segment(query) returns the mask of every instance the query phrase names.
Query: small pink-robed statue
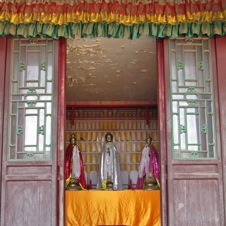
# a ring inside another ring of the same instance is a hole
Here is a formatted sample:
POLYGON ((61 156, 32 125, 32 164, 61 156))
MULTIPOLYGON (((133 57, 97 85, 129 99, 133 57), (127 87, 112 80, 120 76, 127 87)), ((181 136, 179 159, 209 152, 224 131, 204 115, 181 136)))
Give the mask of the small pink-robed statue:
POLYGON ((86 189, 86 183, 84 169, 83 161, 81 152, 78 145, 77 146, 77 141, 75 136, 76 135, 72 134, 70 139, 70 143, 67 148, 66 150, 65 157, 65 175, 66 183, 65 185, 67 190, 75 190, 86 189))
POLYGON ((152 143, 152 138, 149 136, 147 136, 146 140, 146 144, 143 149, 142 152, 141 161, 139 167, 138 177, 136 189, 142 189, 143 187, 144 179, 147 179, 150 171, 152 174, 156 179, 159 183, 159 169, 158 158, 158 154, 153 144, 152 143))

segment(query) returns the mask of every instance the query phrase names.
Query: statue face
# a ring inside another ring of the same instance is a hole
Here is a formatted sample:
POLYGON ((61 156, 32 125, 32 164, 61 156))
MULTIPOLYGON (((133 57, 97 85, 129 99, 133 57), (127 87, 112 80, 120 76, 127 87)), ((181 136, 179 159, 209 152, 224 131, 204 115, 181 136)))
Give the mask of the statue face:
POLYGON ((147 144, 151 144, 151 139, 149 138, 147 138, 146 141, 147 144))
POLYGON ((107 142, 111 142, 112 140, 111 135, 107 135, 107 139, 106 137, 107 142))
POLYGON ((76 139, 74 138, 71 139, 71 144, 74 145, 76 144, 76 139))

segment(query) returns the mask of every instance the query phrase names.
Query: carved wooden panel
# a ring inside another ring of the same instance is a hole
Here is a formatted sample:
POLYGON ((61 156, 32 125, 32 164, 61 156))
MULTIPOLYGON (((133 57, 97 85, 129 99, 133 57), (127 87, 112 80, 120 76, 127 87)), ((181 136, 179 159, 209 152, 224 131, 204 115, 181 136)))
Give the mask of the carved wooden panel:
POLYGON ((173 187, 175 200, 173 204, 173 218, 175 219, 174 226, 191 225, 195 225, 199 226, 204 225, 206 226, 221 225, 220 217, 219 202, 220 204, 222 199, 219 195, 219 188, 217 179, 208 179, 204 178, 196 179, 189 179, 185 178, 185 179, 174 180, 173 187))
POLYGON ((52 190, 51 181, 23 181, 8 181, 6 185, 6 190, 9 192, 6 192, 6 203, 5 210, 7 214, 6 215, 5 225, 11 225, 15 226, 30 225, 34 226, 45 225, 52 225, 52 218, 51 214, 52 202, 52 194, 51 196, 52 190))

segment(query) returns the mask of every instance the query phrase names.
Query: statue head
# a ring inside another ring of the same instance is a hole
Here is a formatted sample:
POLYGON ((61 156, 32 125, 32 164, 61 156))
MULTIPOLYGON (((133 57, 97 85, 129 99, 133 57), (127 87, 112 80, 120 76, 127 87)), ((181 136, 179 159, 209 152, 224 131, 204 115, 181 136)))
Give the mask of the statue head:
POLYGON ((77 144, 77 140, 75 136, 75 134, 71 134, 70 142, 72 145, 76 145, 77 144))
POLYGON ((152 142, 152 139, 150 135, 147 135, 146 140, 146 142, 149 146, 152 142))
POLYGON ((108 142, 112 142, 113 140, 113 135, 109 132, 107 132, 105 136, 105 140, 108 142))

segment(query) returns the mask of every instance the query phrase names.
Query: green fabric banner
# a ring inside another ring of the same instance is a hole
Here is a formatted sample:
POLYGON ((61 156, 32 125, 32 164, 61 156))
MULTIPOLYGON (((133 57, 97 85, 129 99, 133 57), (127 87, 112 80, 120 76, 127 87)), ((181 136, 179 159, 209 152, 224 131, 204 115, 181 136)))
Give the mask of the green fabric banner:
POLYGON ((0 35, 2 36, 11 35, 15 37, 33 38, 38 37, 50 37, 56 39, 61 37, 68 38, 80 37, 82 38, 89 37, 93 38, 97 37, 118 38, 125 38, 129 39, 138 38, 142 35, 145 35, 149 37, 163 38, 166 37, 172 38, 176 38, 180 36, 184 36, 189 38, 194 37, 211 37, 214 35, 218 35, 222 36, 226 34, 226 22, 222 21, 215 21, 212 23, 191 23, 174 25, 164 24, 160 24, 146 23, 128 26, 121 24, 101 22, 93 23, 76 23, 78 24, 70 23, 68 25, 64 25, 42 24, 38 23, 22 24, 15 25, 7 21, 1 22, 0 23, 0 35))

